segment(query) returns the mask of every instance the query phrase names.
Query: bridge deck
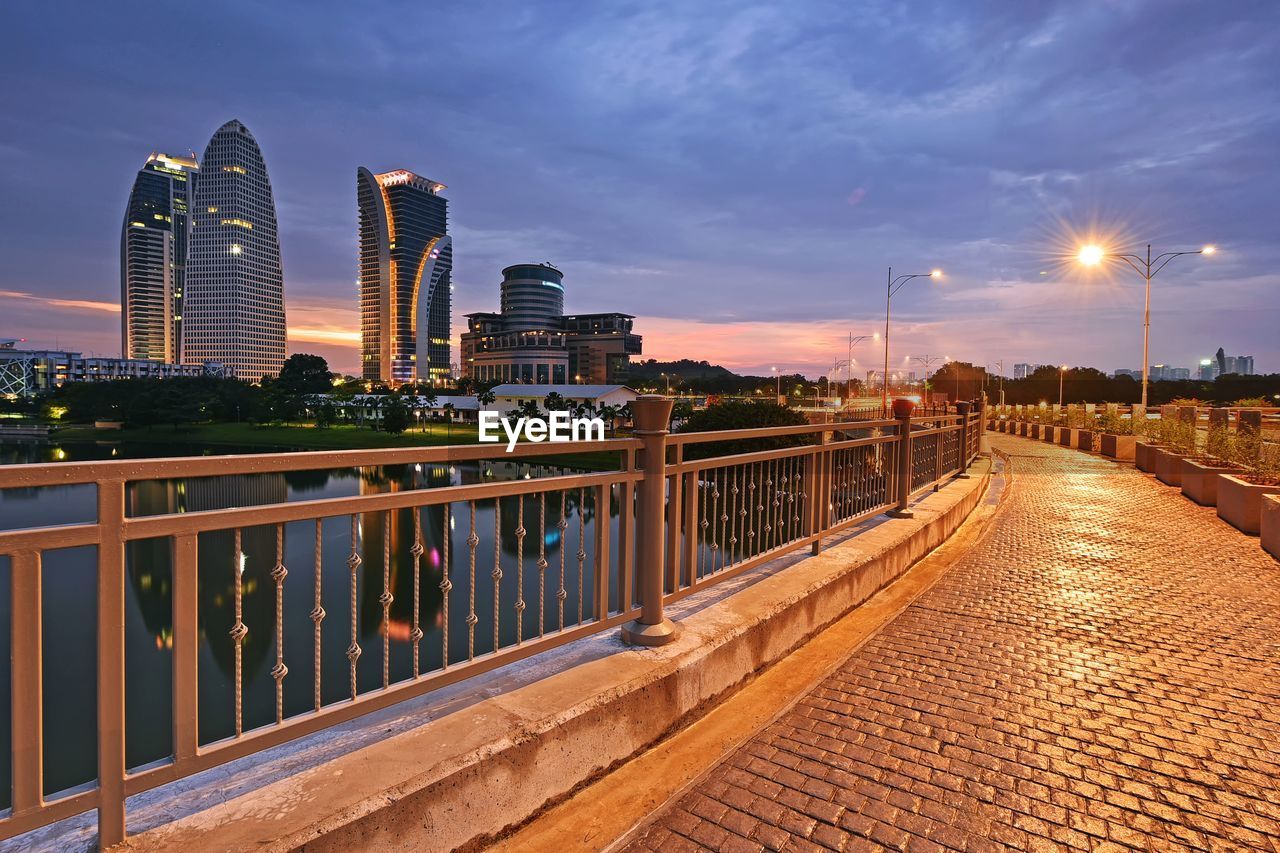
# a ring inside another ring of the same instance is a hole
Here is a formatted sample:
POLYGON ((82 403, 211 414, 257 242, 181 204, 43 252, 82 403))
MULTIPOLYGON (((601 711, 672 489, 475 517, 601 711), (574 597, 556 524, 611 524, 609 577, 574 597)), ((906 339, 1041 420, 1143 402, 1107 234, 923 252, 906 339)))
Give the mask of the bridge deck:
POLYGON ((631 847, 636 850, 883 849, 1197 849, 1280 849, 1280 565, 1246 537, 1179 494, 1130 468, 1075 451, 1008 436, 992 436, 992 445, 1011 456, 1012 486, 984 538, 939 582, 781 717, 737 750, 656 819, 631 847))

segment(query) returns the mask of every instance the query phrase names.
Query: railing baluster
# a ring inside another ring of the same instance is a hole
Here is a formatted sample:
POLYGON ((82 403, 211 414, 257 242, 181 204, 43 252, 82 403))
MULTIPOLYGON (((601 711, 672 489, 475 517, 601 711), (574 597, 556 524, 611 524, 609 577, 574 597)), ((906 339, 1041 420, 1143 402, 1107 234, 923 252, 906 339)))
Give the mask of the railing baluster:
POLYGON ((479 540, 476 530, 476 507, 475 500, 470 500, 469 504, 470 520, 470 531, 466 541, 469 551, 469 589, 468 614, 465 620, 468 627, 468 660, 473 660, 475 656, 475 627, 478 622, 475 605, 476 551, 479 540))
MULTIPOLYGON (((720 564, 718 569, 723 569, 726 564, 727 555, 728 515, 728 492, 722 487, 727 479, 728 469, 724 467, 716 468, 716 482, 714 498, 720 529, 719 543, 713 543, 713 549, 718 551, 720 564)), ((713 571, 717 570, 713 566, 713 571)))
POLYGON ((249 630, 242 620, 243 576, 246 559, 242 550, 242 538, 241 531, 238 527, 234 533, 233 560, 234 611, 235 621, 229 633, 234 647, 234 714, 235 736, 239 738, 243 733, 243 668, 242 664, 243 642, 249 630))
POLYGON ((390 636, 390 606, 394 599, 390 585, 390 577, 392 554, 391 548, 393 515, 392 510, 386 510, 383 519, 383 552, 382 556, 383 572, 383 590, 378 599, 382 609, 381 631, 382 637, 382 685, 385 690, 389 686, 390 636))
POLYGON ((11 613, 11 661, 12 814, 16 816, 39 809, 43 801, 42 572, 41 554, 36 551, 21 551, 10 557, 11 613))
POLYGON ((579 488, 578 522, 578 549, 575 555, 578 563, 578 611, 577 624, 581 624, 584 620, 585 578, 585 560, 586 556, 585 543, 585 514, 586 508, 585 499, 586 493, 584 488, 579 488))
MULTIPOLYGON (((684 518, 682 526, 673 528, 671 535, 678 538, 683 534, 683 543, 681 563, 683 567, 683 583, 684 587, 692 586, 697 577, 697 561, 701 552, 700 542, 701 536, 700 517, 705 519, 705 510, 699 472, 689 471, 683 478, 683 487, 678 479, 673 479, 676 488, 684 491, 684 518)), ((677 589, 682 585, 678 582, 677 589)))
POLYGON ((450 629, 449 610, 450 592, 452 588, 450 556, 450 547, 452 535, 452 526, 451 505, 446 502, 443 506, 442 519, 442 576, 439 586, 442 593, 442 659, 441 670, 447 669, 450 663, 448 645, 450 629))
POLYGON ((539 492, 539 555, 536 565, 538 572, 539 585, 538 600, 538 634, 540 638, 545 635, 546 614, 546 588, 545 575, 549 565, 546 556, 546 492, 539 492))
POLYGON ((567 591, 565 587, 566 571, 567 531, 568 525, 566 512, 567 490, 560 490, 560 516, 556 526, 559 531, 559 584, 556 595, 558 606, 558 629, 562 631, 564 627, 564 607, 567 596, 567 591))
POLYGON ((186 533, 174 537, 172 552, 172 611, 174 646, 172 664, 173 679, 172 722, 173 751, 175 763, 195 758, 198 746, 198 669, 199 651, 198 538, 196 533, 186 533))
POLYGON ((275 604, 276 626, 276 663, 270 673, 275 682, 276 724, 283 722, 283 680, 288 673, 288 669, 284 662, 283 649, 284 630, 283 625, 283 584, 288 572, 283 560, 284 552, 284 524, 276 524, 276 559, 270 576, 275 583, 276 600, 275 604))
POLYGON ((421 562, 425 549, 422 539, 421 517, 422 509, 415 506, 412 510, 413 518, 413 543, 410 549, 412 564, 411 630, 409 636, 412 647, 412 677, 416 679, 420 673, 420 642, 423 636, 420 624, 420 584, 421 562))
POLYGON ((322 602, 323 558, 323 538, 322 531, 323 519, 317 518, 315 522, 314 567, 314 586, 313 607, 308 616, 313 623, 314 670, 314 708, 318 712, 322 706, 321 682, 322 674, 321 625, 326 615, 322 602))
POLYGON ((494 563, 491 572, 493 583, 493 653, 498 653, 500 646, 500 583, 503 576, 501 565, 501 498, 494 498, 494 563))
POLYGON ((523 638, 523 613, 527 607, 524 597, 524 543, 526 535, 526 530, 524 526, 524 510, 525 496, 520 494, 517 499, 516 557, 517 597, 514 605, 516 629, 516 645, 522 644, 523 638))
POLYGON ((357 678, 357 662, 362 652, 358 639, 358 589, 357 572, 363 561, 359 552, 360 521, 362 514, 358 513, 351 516, 351 549, 347 561, 350 578, 350 643, 346 652, 349 663, 350 697, 353 701, 357 696, 358 689, 357 678))

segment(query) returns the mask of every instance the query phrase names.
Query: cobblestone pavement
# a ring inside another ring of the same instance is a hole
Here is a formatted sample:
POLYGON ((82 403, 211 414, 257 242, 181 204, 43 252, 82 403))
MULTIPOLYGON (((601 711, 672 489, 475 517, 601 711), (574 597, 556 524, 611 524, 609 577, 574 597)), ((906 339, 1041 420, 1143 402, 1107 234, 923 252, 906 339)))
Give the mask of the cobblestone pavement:
POLYGON ((793 707, 727 758, 662 814, 631 844, 633 850, 859 850, 1280 849, 1280 564, 1216 516, 1133 469, 1072 450, 1009 436, 992 436, 992 445, 1011 456, 1012 486, 986 534, 941 580, 793 707))

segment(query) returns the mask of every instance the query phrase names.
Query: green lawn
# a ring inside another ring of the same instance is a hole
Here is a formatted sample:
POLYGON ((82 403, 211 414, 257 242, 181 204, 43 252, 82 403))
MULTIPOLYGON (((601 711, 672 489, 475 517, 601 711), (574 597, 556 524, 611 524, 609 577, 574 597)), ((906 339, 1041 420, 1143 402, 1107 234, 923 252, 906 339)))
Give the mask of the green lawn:
MULTIPOLYGON (((479 437, 476 425, 428 423, 423 430, 417 427, 398 435, 350 425, 338 425, 323 429, 310 425, 257 425, 245 423, 208 423, 175 427, 160 425, 150 428, 129 428, 116 431, 99 430, 89 426, 70 426, 59 429, 50 437, 54 442, 99 441, 117 441, 210 446, 260 447, 266 450, 345 450, 476 444, 479 437)), ((617 466, 616 453, 594 453, 541 457, 549 464, 560 464, 592 470, 608 470, 617 466)))

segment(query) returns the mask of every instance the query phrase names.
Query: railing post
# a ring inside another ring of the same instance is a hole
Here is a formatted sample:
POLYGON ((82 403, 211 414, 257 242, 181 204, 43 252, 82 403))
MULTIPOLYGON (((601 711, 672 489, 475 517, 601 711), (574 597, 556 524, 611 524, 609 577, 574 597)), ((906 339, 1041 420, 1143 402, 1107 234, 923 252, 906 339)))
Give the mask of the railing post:
POLYGON ((898 483, 897 506, 888 513, 892 518, 911 518, 915 514, 908 508, 912 479, 912 458, 911 417, 912 409, 904 407, 901 414, 897 414, 898 426, 898 468, 897 475, 898 483))
MULTIPOLYGON (((831 470, 832 466, 831 455, 825 449, 820 449, 811 456, 812 462, 811 475, 806 482, 807 493, 811 496, 810 514, 812 531, 815 535, 815 539, 811 546, 811 554, 815 556, 821 552, 821 538, 830 522, 829 508, 832 498, 831 470)), ((823 448, 828 444, 830 434, 825 431, 819 434, 818 447, 823 448)))
POLYGON ((97 593, 97 720, 99 805, 98 810, 98 847, 104 849, 122 842, 125 836, 125 804, 124 785, 126 769, 125 746, 125 649, 124 624, 125 610, 124 571, 125 567, 123 534, 125 483, 119 480, 98 482, 97 518, 99 529, 97 593))
POLYGON ((958 469, 957 478, 966 479, 971 478, 967 471, 969 463, 969 415, 972 403, 957 401, 956 405, 960 420, 958 463, 958 469))
POLYGON ((641 440, 644 452, 643 477, 639 486, 636 533, 637 563, 641 609, 640 617, 622 628, 622 640, 633 645, 658 646, 675 641, 677 634, 676 625, 663 615, 664 579, 664 538, 666 459, 666 439, 673 401, 659 395, 641 395, 631 402, 635 435, 641 440))

